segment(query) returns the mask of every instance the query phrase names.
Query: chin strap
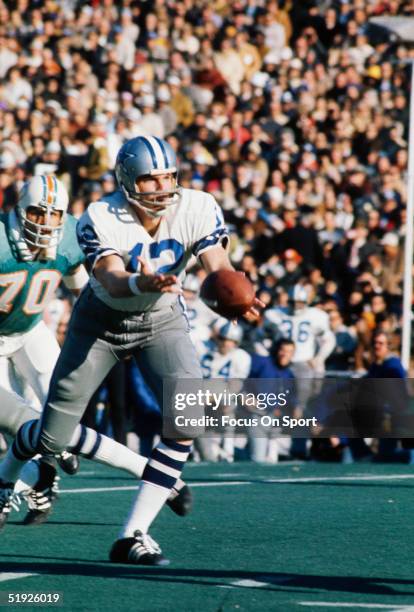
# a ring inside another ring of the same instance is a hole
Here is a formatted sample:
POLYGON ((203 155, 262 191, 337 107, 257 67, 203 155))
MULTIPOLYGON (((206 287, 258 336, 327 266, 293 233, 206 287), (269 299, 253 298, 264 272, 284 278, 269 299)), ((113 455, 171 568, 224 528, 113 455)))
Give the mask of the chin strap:
POLYGON ((55 260, 57 256, 57 245, 43 249, 39 249, 37 259, 43 261, 48 261, 55 260))
MULTIPOLYGON (((164 203, 145 199, 142 197, 142 202, 137 198, 133 197, 126 189, 123 185, 121 187, 125 197, 130 204, 139 208, 149 216, 153 218, 159 218, 164 216, 167 212, 170 207, 175 205, 179 203, 181 199, 182 195, 182 191, 180 187, 176 187, 178 188, 173 192, 172 200, 168 203, 164 204, 165 208, 158 211, 152 210, 151 206, 161 205, 162 207, 164 203)), ((146 195, 151 195, 151 193, 146 194, 137 194, 142 196, 146 195)))
POLYGON ((12 210, 9 214, 9 228, 12 246, 14 253, 20 260, 25 261, 34 261, 34 253, 31 252, 24 239, 22 229, 17 215, 15 210, 12 210))

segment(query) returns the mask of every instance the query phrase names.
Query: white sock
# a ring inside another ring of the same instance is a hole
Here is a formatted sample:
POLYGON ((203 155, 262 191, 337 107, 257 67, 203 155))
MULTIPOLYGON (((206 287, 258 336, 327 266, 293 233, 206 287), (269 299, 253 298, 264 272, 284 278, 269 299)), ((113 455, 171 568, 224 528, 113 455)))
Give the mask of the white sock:
POLYGON ((93 430, 82 425, 78 425, 68 446, 68 450, 92 460, 117 468, 125 470, 137 477, 141 478, 148 459, 134 452, 125 446, 93 430))
POLYGON ((180 475, 191 448, 191 446, 171 441, 161 441, 153 450, 147 465, 142 476, 143 480, 127 520, 120 535, 121 538, 132 537, 136 530, 146 533, 168 498, 172 489, 180 475))
POLYGON ((156 517, 170 495, 170 490, 147 482, 142 482, 132 508, 125 524, 120 534, 120 538, 132 537, 135 531, 138 530, 146 534, 151 524, 156 517))

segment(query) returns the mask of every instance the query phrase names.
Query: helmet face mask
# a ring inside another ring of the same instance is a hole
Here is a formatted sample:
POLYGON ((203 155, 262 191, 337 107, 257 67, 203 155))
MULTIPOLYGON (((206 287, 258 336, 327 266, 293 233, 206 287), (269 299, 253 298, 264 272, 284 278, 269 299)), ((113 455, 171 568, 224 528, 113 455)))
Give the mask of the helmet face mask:
POLYGON ((225 319, 218 319, 213 325, 213 332, 215 335, 217 346, 220 353, 224 355, 232 351, 241 343, 243 336, 243 330, 241 326, 233 323, 225 319))
POLYGON ((50 208, 46 211, 40 207, 31 206, 26 210, 19 210, 19 215, 22 223, 24 239, 29 247, 42 249, 53 248, 57 246, 59 242, 63 228, 62 217, 62 212, 57 226, 51 223, 53 212, 50 208), (39 223, 30 219, 28 215, 44 215, 45 223, 39 223))
POLYGON ((66 189, 62 183, 52 176, 39 175, 32 178, 25 183, 20 193, 16 209, 24 240, 30 250, 45 249, 56 249, 62 237, 66 213, 69 201, 66 189), (43 217, 43 224, 35 220, 37 216, 43 217), (53 220, 60 216, 57 224, 53 220))
POLYGON ((297 315, 303 313, 306 309, 308 305, 308 292, 305 286, 297 284, 289 291, 288 307, 291 315, 297 315))
POLYGON ((115 166, 115 173, 119 184, 129 203, 139 208, 152 218, 158 218, 165 215, 169 207, 178 204, 181 198, 181 189, 177 183, 177 161, 175 153, 169 143, 161 139, 153 137, 144 137, 140 136, 127 141, 121 148, 118 154, 115 166), (159 184, 157 177, 172 175, 171 189, 140 190, 137 182, 149 181, 153 180, 159 184))
POLYGON ((219 335, 216 340, 219 353, 222 355, 226 355, 232 351, 238 346, 238 342, 229 338, 219 335))
MULTIPOLYGON (((163 216, 167 212, 167 208, 178 203, 180 196, 180 189, 177 184, 177 173, 176 172, 164 172, 161 176, 169 176, 172 187, 173 188, 150 191, 144 191, 138 190, 133 194, 131 194, 134 204, 142 209, 148 215, 155 218, 163 216)), ((157 175, 141 176, 137 178, 137 183, 145 181, 150 181, 155 179, 157 175)))
POLYGON ((305 310, 307 306, 308 305, 304 302, 289 300, 288 305, 289 303, 289 310, 291 315, 297 315, 302 314, 305 310))

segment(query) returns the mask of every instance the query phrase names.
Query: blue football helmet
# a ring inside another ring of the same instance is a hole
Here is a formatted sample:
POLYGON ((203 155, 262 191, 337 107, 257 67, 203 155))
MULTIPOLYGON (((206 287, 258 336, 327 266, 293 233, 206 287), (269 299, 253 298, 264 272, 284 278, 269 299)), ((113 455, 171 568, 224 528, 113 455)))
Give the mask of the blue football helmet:
POLYGON ((168 191, 138 192, 136 182, 141 177, 172 173, 176 180, 178 172, 176 154, 169 143, 159 138, 140 136, 127 141, 121 148, 117 156, 115 167, 116 178, 128 201, 132 204, 139 207, 152 217, 159 217, 165 214, 169 206, 177 204, 181 197, 181 190, 176 181, 174 189, 168 191))

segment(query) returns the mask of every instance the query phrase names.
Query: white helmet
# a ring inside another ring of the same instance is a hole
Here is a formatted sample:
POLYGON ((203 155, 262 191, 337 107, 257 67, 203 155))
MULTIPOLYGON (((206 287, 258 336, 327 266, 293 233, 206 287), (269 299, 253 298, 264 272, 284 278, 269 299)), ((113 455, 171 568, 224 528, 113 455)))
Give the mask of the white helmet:
POLYGON ((307 289, 304 285, 296 284, 290 289, 288 293, 289 297, 289 305, 294 315, 295 314, 299 314, 307 307, 309 299, 309 294, 307 289))
POLYGON ((213 325, 213 330, 216 336, 216 337, 234 341, 239 345, 241 341, 243 336, 243 330, 241 326, 225 319, 218 319, 213 325))
POLYGON ((56 248, 62 236, 66 213, 68 207, 69 199, 67 191, 62 182, 52 175, 37 175, 25 182, 20 192, 17 207, 17 214, 22 230, 24 239, 28 246, 44 249, 51 249, 56 248), (27 211, 31 208, 39 208, 46 213, 46 219, 45 224, 41 224, 28 220, 27 215, 27 211), (58 226, 54 227, 50 224, 50 220, 52 212, 62 212, 61 222, 58 226))

